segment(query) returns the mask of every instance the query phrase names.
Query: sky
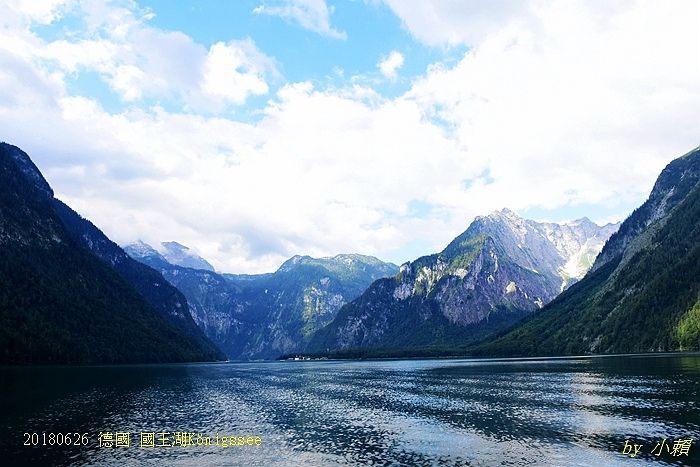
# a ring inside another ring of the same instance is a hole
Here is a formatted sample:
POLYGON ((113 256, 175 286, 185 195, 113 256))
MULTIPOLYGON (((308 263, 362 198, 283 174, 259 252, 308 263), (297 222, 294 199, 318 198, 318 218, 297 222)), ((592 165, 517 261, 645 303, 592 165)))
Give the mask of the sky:
POLYGON ((350 0, 142 0, 6 0, 0 4, 0 139, 28 152, 59 197, 118 243, 177 241, 203 256, 221 273, 270 273, 292 255, 331 256, 342 253, 365 253, 398 264, 441 250, 477 217, 505 207, 537 221, 564 222, 586 217, 600 224, 622 220, 644 201, 665 164, 700 145, 700 2, 690 1, 350 0))

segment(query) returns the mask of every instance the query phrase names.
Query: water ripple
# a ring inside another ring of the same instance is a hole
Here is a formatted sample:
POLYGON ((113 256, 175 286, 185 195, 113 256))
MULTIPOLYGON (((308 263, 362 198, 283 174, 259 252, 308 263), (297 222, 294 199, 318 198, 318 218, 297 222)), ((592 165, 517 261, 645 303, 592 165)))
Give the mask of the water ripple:
POLYGON ((654 456, 651 451, 661 440, 700 439, 700 357, 683 355, 645 360, 638 357, 599 359, 483 360, 439 360, 171 365, 131 367, 88 367, 65 369, 2 369, 2 407, 9 416, 4 418, 0 438, 12 465, 192 465, 214 466, 223 465, 426 465, 635 465, 645 461, 660 465, 700 465, 700 447, 693 445, 687 457, 654 456), (140 433, 167 433, 170 438, 184 431, 215 439, 232 436, 260 436, 262 446, 200 445, 140 448, 140 433), (23 431, 47 432, 64 430, 90 433, 91 445, 79 447, 22 446, 23 431), (96 438, 100 432, 131 432, 130 448, 99 448, 96 438), (625 441, 644 446, 635 459, 622 453, 625 441), (36 381, 51 382, 43 392, 36 389, 36 381))

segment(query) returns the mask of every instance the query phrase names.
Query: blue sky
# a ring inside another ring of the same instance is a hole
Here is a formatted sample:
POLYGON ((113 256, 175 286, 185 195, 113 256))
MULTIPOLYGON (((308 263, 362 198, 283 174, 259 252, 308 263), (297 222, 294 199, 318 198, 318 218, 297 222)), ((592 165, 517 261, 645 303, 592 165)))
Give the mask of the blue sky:
POLYGON ((697 30, 700 8, 698 2, 588 2, 413 0, 100 1, 94 0, 8 0, 0 8, 0 138, 27 150, 59 196, 119 243, 177 241, 196 250, 220 271, 239 273, 270 272, 295 253, 321 257, 354 251, 399 263, 440 250, 477 216, 506 207, 535 220, 562 222, 586 216, 599 223, 619 221, 645 200, 657 175, 668 162, 700 144, 700 41, 697 30))
MULTIPOLYGON (((227 114, 235 114, 237 119, 255 120, 260 117, 260 111, 276 88, 288 83, 309 81, 320 88, 341 88, 357 83, 369 83, 385 97, 395 97, 409 91, 413 77, 422 75, 430 63, 452 59, 457 61, 467 48, 464 44, 447 49, 425 46, 412 40, 410 33, 402 27, 401 21, 387 5, 379 2, 347 1, 339 7, 328 7, 328 32, 304 28, 299 20, 275 10, 286 6, 285 2, 263 2, 253 1, 170 2, 166 1, 144 1, 134 5, 147 20, 147 25, 168 32, 184 33, 196 43, 209 48, 220 42, 251 40, 259 51, 271 58, 268 80, 271 90, 263 95, 250 95, 244 104, 227 110, 227 114), (401 55, 401 74, 390 80, 384 79, 378 64, 390 57, 392 53, 401 55)), ((95 98, 113 113, 125 110, 131 103, 122 101, 100 77, 100 73, 84 70, 70 77, 69 83, 75 93, 95 98)), ((82 22, 76 22, 76 17, 67 15, 49 24, 36 28, 42 37, 58 40, 67 39, 87 26, 82 22)), ((181 101, 151 100, 146 98, 140 102, 141 106, 160 104, 173 111, 182 110, 181 101)))

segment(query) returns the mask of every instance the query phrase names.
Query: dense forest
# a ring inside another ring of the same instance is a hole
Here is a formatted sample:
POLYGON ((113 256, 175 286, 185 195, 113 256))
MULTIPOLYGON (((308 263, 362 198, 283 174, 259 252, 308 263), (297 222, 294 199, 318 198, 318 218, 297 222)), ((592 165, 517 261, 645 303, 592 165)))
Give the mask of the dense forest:
POLYGON ((55 207, 50 189, 26 154, 13 146, 2 144, 0 148, 0 363, 9 364, 177 362, 211 360, 217 355, 202 347, 195 337, 187 334, 175 324, 166 319, 130 284, 98 257, 77 245, 55 207))

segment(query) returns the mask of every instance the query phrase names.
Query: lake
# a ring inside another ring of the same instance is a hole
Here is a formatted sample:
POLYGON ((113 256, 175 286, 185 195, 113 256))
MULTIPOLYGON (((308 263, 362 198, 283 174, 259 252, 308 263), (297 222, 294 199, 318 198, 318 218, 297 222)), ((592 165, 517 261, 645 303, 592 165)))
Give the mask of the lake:
POLYGON ((283 362, 81 367, 0 367, 1 424, 0 429, 0 465, 178 465, 219 466, 403 465, 410 466, 574 465, 589 466, 630 465, 700 465, 700 353, 545 359, 488 359, 283 362))

